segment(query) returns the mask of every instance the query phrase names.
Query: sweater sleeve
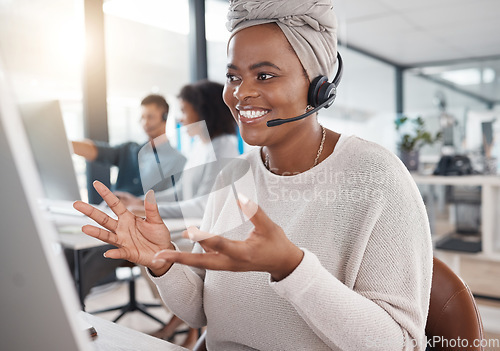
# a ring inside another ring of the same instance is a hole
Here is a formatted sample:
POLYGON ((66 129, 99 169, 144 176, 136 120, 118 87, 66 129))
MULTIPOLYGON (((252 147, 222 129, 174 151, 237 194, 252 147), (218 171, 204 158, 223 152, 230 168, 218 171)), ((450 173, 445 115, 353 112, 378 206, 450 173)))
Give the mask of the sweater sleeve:
MULTIPOLYGON (((193 328, 199 328, 206 325, 206 317, 203 308, 203 291, 205 271, 200 269, 191 268, 187 266, 175 263, 171 267, 165 274, 159 277, 152 276, 150 270, 147 270, 149 278, 156 284, 161 297, 164 302, 171 311, 193 328)), ((202 247, 196 243, 193 252, 202 252, 202 247)), ((177 252, 179 250, 175 244, 177 252)))
POLYGON ((432 268, 432 250, 429 227, 424 206, 417 188, 409 175, 403 175, 402 181, 390 183, 384 191, 386 198, 385 204, 368 238, 364 252, 360 261, 354 286, 352 290, 329 272, 314 254, 304 249, 304 258, 297 268, 288 276, 279 282, 270 282, 271 287, 282 297, 288 300, 314 332, 330 347, 345 350, 424 350, 426 344, 424 332, 429 302, 432 268))

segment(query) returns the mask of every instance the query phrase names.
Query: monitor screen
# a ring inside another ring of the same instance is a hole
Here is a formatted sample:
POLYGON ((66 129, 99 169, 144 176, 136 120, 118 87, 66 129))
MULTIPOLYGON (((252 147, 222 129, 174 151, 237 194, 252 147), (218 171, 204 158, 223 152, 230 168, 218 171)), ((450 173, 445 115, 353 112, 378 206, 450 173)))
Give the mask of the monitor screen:
POLYGON ((70 144, 67 138, 60 107, 58 101, 47 101, 19 105, 21 115, 25 129, 35 160, 40 176, 46 197, 51 200, 59 200, 74 201, 80 199, 80 195, 75 172, 71 156, 70 144))
POLYGON ((1 234, 0 257, 0 280, 2 285, 0 303, 0 337, 2 349, 9 350, 87 350, 91 347, 78 323, 78 305, 76 293, 60 247, 57 243, 57 236, 54 228, 44 217, 37 201, 42 197, 41 183, 21 120, 7 81, 7 75, 0 60, 0 162, 1 166, 0 191, 0 212, 1 234))

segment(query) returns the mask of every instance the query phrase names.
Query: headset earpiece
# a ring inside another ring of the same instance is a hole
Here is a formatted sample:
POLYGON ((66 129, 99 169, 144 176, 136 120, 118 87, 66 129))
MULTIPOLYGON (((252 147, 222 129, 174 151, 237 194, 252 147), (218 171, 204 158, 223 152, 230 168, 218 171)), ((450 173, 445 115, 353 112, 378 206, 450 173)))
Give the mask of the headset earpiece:
POLYGON ((304 114, 290 118, 276 119, 270 120, 265 123, 269 127, 278 126, 282 124, 299 120, 311 115, 323 108, 327 108, 332 105, 336 97, 337 87, 341 80, 343 72, 343 63, 340 55, 337 51, 338 67, 337 72, 332 82, 328 82, 328 78, 325 76, 318 76, 310 83, 308 94, 308 104, 314 108, 308 109, 304 114))
POLYGON ((163 121, 167 121, 168 116, 168 112, 166 112, 162 114, 162 117, 163 121))
MULTIPOLYGON (((325 76, 318 76, 311 82, 308 94, 308 102, 310 106, 316 107, 322 104, 331 98, 331 97, 336 95, 336 87, 334 83, 328 82, 328 78, 325 76)), ((335 96, 330 102, 325 108, 330 106, 334 102, 335 96)))

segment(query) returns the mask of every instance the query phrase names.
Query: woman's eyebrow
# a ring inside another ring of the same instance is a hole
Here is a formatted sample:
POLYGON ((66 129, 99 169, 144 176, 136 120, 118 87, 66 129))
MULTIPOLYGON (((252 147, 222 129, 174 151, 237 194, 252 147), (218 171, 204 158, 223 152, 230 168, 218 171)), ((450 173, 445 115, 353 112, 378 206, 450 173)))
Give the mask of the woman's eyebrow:
MULTIPOLYGON (((268 61, 264 61, 252 65, 248 68, 251 70, 253 70, 266 66, 272 67, 280 71, 282 70, 279 67, 272 63, 268 61)), ((235 65, 231 63, 227 64, 227 69, 239 70, 237 69, 239 68, 235 65)))
POLYGON ((252 70, 253 70, 266 66, 272 67, 280 71, 282 70, 279 67, 272 63, 268 61, 264 61, 262 62, 261 62, 254 64, 249 67, 251 71, 252 70))

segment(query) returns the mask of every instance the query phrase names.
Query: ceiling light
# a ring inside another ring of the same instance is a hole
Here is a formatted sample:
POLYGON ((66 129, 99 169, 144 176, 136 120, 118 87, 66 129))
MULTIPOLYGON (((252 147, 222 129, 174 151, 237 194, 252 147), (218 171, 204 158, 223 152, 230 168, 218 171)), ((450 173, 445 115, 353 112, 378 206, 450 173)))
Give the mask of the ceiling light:
POLYGON ((104 2, 103 6, 103 10, 105 14, 114 16, 152 26, 177 33, 185 35, 189 34, 189 7, 187 1, 144 0, 139 1, 135 0, 109 0, 104 2))
POLYGON ((465 69, 443 72, 440 74, 441 78, 455 84, 464 86, 471 85, 488 84, 493 82, 496 78, 496 74, 494 70, 490 68, 481 69, 477 68, 468 68, 470 69, 465 69))

